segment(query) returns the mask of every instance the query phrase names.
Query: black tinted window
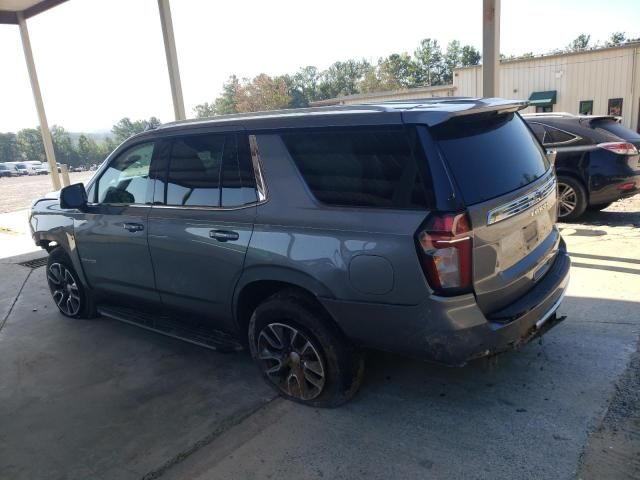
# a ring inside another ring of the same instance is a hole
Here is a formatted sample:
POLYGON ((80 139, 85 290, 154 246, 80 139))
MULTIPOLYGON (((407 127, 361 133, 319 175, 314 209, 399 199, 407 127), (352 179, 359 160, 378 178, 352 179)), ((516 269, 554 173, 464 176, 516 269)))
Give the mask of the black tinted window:
POLYGON ((312 130, 301 132, 282 134, 282 138, 308 186, 319 201, 329 204, 348 206, 359 206, 393 208, 426 208, 425 192, 416 161, 413 157, 409 136, 404 128, 386 127, 382 128, 342 130, 312 130))
POLYGON ((576 136, 564 131, 548 126, 546 128, 548 136, 547 141, 543 143, 548 143, 552 144, 569 142, 576 139, 576 136))
POLYGON ((225 142, 225 135, 195 135, 178 139, 173 143, 167 184, 166 201, 168 205, 191 206, 211 206, 216 207, 220 205, 220 177, 223 153, 225 142))
POLYGON ((548 143, 547 140, 546 135, 546 131, 544 126, 538 123, 529 123, 529 125, 532 130, 539 141, 543 144, 548 143))
POLYGON ((496 197, 519 188, 541 177, 549 167, 548 161, 519 116, 512 114, 495 115, 491 114, 483 115, 479 114, 459 117, 433 128, 432 132, 436 138, 467 204, 473 204, 496 197))
MULTIPOLYGON (((253 174, 246 135, 226 134, 200 134, 175 139, 166 158, 170 157, 166 186, 166 204, 184 206, 231 207, 244 205, 256 202, 255 178, 253 174)), ((164 149, 160 149, 152 170, 152 177, 163 178, 167 163, 162 161, 164 149)), ((165 193, 161 186, 156 186, 155 190, 154 201, 162 203, 165 193)))
POLYGON ((221 204, 224 207, 229 207, 240 206, 257 202, 257 197, 255 183, 255 177, 252 170, 247 138, 246 135, 230 135, 227 139, 224 152, 221 177, 222 181, 221 204))

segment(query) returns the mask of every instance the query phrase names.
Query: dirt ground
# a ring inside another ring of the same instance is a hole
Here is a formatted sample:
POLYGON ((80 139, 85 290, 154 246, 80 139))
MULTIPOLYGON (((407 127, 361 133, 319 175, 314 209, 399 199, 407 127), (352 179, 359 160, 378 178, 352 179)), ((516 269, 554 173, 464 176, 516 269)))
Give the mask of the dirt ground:
MULTIPOLYGON (((53 190, 50 177, 49 175, 40 175, 36 176, 28 176, 4 178, 0 178, 0 213, 5 213, 30 208, 32 201, 37 198, 53 190)), ((86 182, 93 176, 94 172, 90 171, 88 172, 78 172, 69 174, 71 183, 86 182)))

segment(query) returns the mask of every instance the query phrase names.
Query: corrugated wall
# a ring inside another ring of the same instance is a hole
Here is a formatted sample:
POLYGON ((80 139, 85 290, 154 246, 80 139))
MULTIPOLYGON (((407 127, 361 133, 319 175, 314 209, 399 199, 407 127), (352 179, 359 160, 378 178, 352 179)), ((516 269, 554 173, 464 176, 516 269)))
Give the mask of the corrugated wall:
MULTIPOLYGON (((531 92, 557 90, 557 102, 553 110, 578 113, 580 101, 593 100, 593 114, 607 114, 608 100, 614 98, 623 98, 623 123, 630 128, 638 129, 638 116, 640 92, 640 48, 631 46, 610 49, 504 63, 500 67, 500 79, 499 96, 512 99, 528 99, 531 92)), ((457 96, 482 96, 482 72, 480 66, 457 69, 454 74, 454 84, 457 96)), ((526 111, 536 111, 532 106, 526 111)))

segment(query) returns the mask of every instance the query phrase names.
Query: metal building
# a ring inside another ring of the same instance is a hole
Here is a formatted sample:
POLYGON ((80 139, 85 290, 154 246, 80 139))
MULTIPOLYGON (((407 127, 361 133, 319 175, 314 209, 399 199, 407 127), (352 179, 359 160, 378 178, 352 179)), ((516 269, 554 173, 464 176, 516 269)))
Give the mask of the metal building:
MULTIPOLYGON (((502 61, 499 68, 498 96, 510 99, 520 99, 529 100, 531 106, 527 108, 526 112, 547 111, 593 114, 609 114, 621 116, 624 126, 640 131, 640 41, 615 47, 601 48, 569 53, 546 55, 502 61)), ((313 106, 344 104, 369 103, 384 101, 416 99, 435 96, 458 96, 481 97, 483 93, 482 65, 458 68, 454 70, 453 85, 447 85, 353 95, 314 102, 313 106)))
MULTIPOLYGON (((640 103, 640 43, 630 43, 621 46, 588 50, 584 51, 502 61, 500 67, 499 96, 511 99, 528 99, 531 106, 527 108, 526 112, 545 111, 556 111, 591 114, 609 114, 621 116, 623 125, 640 131, 639 117, 640 103)), ((455 96, 482 96, 482 66, 471 66, 454 70, 455 96)))

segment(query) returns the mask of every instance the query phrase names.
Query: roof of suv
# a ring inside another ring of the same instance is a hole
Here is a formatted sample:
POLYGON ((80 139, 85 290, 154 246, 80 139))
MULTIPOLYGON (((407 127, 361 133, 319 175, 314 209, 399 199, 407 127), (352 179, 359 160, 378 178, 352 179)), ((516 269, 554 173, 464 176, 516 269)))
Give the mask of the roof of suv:
POLYGON ((425 123, 432 126, 444 122, 453 117, 488 111, 517 111, 527 106, 527 101, 508 100, 496 98, 444 97, 434 97, 409 101, 395 101, 373 104, 349 105, 278 110, 263 112, 224 115, 203 119, 192 119, 166 123, 150 131, 157 133, 196 127, 229 126, 261 129, 329 125, 345 125, 352 124, 355 116, 363 124, 370 124, 416 122, 425 123))

